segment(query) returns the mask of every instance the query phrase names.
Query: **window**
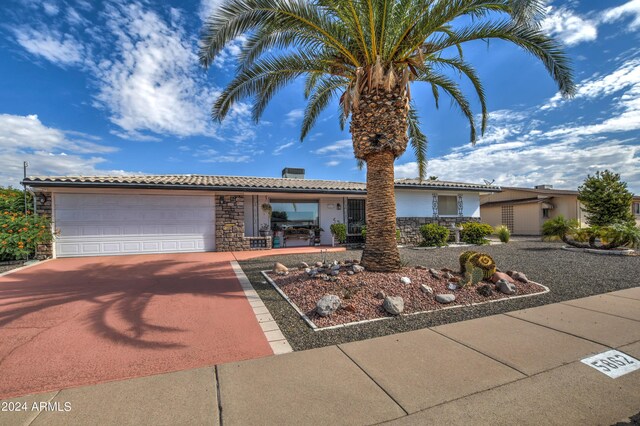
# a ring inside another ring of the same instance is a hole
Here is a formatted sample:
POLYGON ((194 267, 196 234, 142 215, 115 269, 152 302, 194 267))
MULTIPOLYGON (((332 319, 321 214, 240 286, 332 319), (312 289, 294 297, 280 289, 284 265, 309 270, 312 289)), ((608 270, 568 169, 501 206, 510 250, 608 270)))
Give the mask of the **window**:
POLYGON ((640 202, 637 202, 633 203, 633 213, 636 215, 640 215, 640 202))
POLYGON ((319 224, 319 209, 317 201, 303 201, 281 200, 272 200, 270 204, 272 208, 271 220, 272 230, 275 230, 276 225, 279 229, 296 228, 306 228, 310 229, 319 224))
POLYGON ((550 216, 550 209, 548 208, 543 208, 542 210, 542 214, 543 218, 549 218, 550 216))
POLYGON ((444 195, 438 195, 438 216, 457 216, 458 212, 458 205, 456 196, 444 195))

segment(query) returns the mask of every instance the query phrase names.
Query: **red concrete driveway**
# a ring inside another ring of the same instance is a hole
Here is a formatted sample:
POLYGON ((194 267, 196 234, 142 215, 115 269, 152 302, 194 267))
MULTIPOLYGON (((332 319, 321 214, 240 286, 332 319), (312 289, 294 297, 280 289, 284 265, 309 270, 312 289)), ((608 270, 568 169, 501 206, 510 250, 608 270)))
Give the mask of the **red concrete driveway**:
POLYGON ((230 265, 233 255, 226 253, 194 253, 185 254, 152 255, 57 259, 0 277, 0 399, 9 397, 107 381, 217 364, 269 355, 272 351, 230 265))

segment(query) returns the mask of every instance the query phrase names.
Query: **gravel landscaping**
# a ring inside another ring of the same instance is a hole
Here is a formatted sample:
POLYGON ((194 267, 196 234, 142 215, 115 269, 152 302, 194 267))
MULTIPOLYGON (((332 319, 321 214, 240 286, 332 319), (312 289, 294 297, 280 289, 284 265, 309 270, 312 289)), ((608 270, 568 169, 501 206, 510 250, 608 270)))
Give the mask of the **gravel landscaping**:
MULTIPOLYGON (((447 271, 439 272, 440 277, 436 278, 426 269, 405 268, 397 273, 380 273, 364 271, 353 275, 347 275, 348 266, 343 266, 337 281, 324 281, 318 276, 312 278, 302 270, 291 270, 288 275, 278 275, 269 271, 268 276, 316 326, 320 328, 340 325, 372 319, 392 317, 383 307, 384 295, 403 298, 403 314, 431 311, 465 305, 505 299, 511 297, 497 291, 486 297, 477 292, 477 287, 470 285, 453 291, 447 287, 450 282, 463 279, 459 274, 452 274, 452 279, 446 279, 444 275, 447 271), (324 295, 337 295, 344 306, 328 316, 320 316, 316 311, 316 304, 324 295), (438 303, 433 296, 440 294, 455 295, 455 301, 449 304, 438 303), (429 286, 432 294, 421 291, 421 285, 429 286), (401 278, 409 278, 410 283, 406 284, 401 282, 401 278)), ((517 296, 545 292, 544 288, 536 284, 517 282, 517 296)))
MULTIPOLYGON (((509 244, 485 246, 478 249, 491 255, 501 270, 516 270, 524 272, 530 280, 540 283, 550 288, 550 292, 539 296, 506 300, 499 302, 414 315, 400 316, 386 320, 322 331, 313 331, 286 300, 265 280, 260 271, 272 269, 274 262, 280 262, 289 267, 297 267, 302 262, 313 263, 324 260, 321 254, 307 254, 265 257, 240 262, 241 266, 294 349, 301 350, 365 339, 491 315, 633 287, 640 286, 640 256, 603 256, 595 254, 579 253, 562 250, 562 244, 523 239, 513 239, 509 244)), ((423 265, 429 268, 458 270, 458 255, 469 248, 442 248, 433 250, 421 250, 401 249, 401 257, 407 266, 423 265)), ((357 250, 349 250, 345 252, 327 253, 327 260, 347 260, 358 258, 361 253, 357 250)))
POLYGON ((0 273, 8 272, 8 271, 22 267, 24 265, 23 262, 19 262, 21 263, 14 263, 4 264, 0 264, 0 273))

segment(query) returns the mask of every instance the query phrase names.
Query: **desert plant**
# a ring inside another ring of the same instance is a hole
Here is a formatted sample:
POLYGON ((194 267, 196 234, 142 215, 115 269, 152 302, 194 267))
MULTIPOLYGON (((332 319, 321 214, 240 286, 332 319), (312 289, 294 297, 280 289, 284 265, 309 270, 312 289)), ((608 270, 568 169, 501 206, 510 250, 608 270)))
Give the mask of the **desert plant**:
POLYGON ((463 55, 463 48, 476 41, 502 40, 514 44, 541 61, 557 84, 562 95, 568 96, 575 93, 571 67, 562 46, 539 26, 546 12, 544 0, 405 0, 401 1, 299 0, 223 0, 206 21, 200 44, 200 63, 206 67, 212 66, 228 45, 244 35, 235 76, 215 99, 212 111, 213 120, 220 121, 235 111, 234 106, 246 99, 250 99, 253 119, 258 121, 277 92, 301 77, 306 77, 304 93, 308 100, 302 121, 301 140, 307 136, 325 108, 333 108, 336 97, 341 107, 339 121, 342 127, 349 121, 356 160, 367 164, 367 213, 370 232, 362 256, 362 264, 370 271, 397 271, 401 265, 397 241, 393 236, 396 225, 394 182, 394 162, 411 146, 417 161, 419 178, 425 178, 427 137, 420 130, 417 113, 411 100, 410 85, 422 83, 431 90, 437 105, 441 94, 446 93, 461 110, 470 124, 470 141, 475 142, 477 133, 472 104, 452 76, 457 75, 469 80, 470 86, 478 96, 481 113, 481 133, 485 131, 488 114, 483 86, 475 70, 465 59, 475 55, 463 55))
POLYGON ((471 244, 483 245, 490 243, 486 237, 490 236, 494 231, 490 225, 483 223, 470 222, 462 223, 462 229, 460 233, 460 237, 462 241, 471 244))
POLYGON ((345 243, 346 241, 346 236, 347 234, 346 229, 346 225, 342 223, 334 223, 330 225, 330 231, 336 240, 337 240, 341 243, 345 243))
POLYGON ((495 228, 495 233, 498 237, 501 242, 504 243, 508 243, 511 235, 508 227, 504 225, 500 225, 495 228))
POLYGON ((469 257, 467 264, 471 264, 475 267, 480 268, 483 272, 483 278, 488 279, 496 272, 496 266, 495 262, 491 256, 485 253, 477 253, 469 257))
POLYGON ((606 249, 613 249, 625 246, 632 248, 640 248, 640 228, 631 224, 619 223, 598 229, 598 236, 601 240, 603 244, 597 248, 606 249))
POLYGON ((478 253, 477 252, 472 250, 462 252, 459 257, 460 269, 461 273, 464 273, 466 264, 471 256, 472 256, 478 253))
POLYGON ((468 262, 465 266, 465 271, 464 276, 461 282, 463 288, 470 284, 474 286, 478 284, 483 280, 485 271, 483 269, 476 266, 472 262, 468 262))
POLYGON ((446 245, 449 237, 450 230, 443 226, 434 223, 432 224, 428 224, 422 225, 419 229, 421 235, 423 239, 422 243, 419 245, 431 247, 436 246, 438 247, 446 245))
POLYGON ((581 239, 591 238, 591 234, 588 234, 588 230, 577 231, 580 229, 578 221, 574 219, 568 220, 562 215, 558 215, 558 216, 543 223, 542 230, 543 238, 549 240, 554 238, 558 238, 570 245, 580 248, 586 248, 590 247, 589 243, 584 243, 577 240, 573 237, 577 232, 581 239))

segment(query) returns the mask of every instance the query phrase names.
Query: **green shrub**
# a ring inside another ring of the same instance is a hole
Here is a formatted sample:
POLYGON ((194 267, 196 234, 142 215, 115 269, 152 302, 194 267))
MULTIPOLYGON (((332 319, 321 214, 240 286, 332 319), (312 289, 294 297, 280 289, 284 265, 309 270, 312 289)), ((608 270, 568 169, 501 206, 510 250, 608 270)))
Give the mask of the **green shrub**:
POLYGON ((424 241, 419 245, 433 247, 445 246, 448 240, 450 231, 446 227, 436 224, 424 224, 419 229, 420 233, 424 241))
POLYGON ((503 225, 501 225, 495 228, 495 232, 499 239, 502 243, 508 243, 510 239, 510 232, 507 226, 503 225))
MULTIPOLYGON (((361 231, 361 236, 366 239, 366 226, 362 226, 361 231)), ((398 242, 401 238, 401 231, 398 229, 396 229, 396 239, 398 242)))
POLYGON ((482 223, 471 222, 467 222, 462 224, 462 229, 460 235, 462 241, 471 244, 480 244, 478 245, 486 244, 489 242, 486 237, 490 236, 494 231, 490 225, 482 223))
POLYGON ((346 225, 342 223, 334 223, 330 225, 330 230, 333 236, 341 243, 345 243, 346 241, 346 236, 347 234, 346 229, 346 225))
POLYGON ((50 243, 53 238, 51 231, 51 225, 49 219, 42 216, 26 215, 23 213, 5 211, 0 213, 0 260, 15 260, 24 259, 28 256, 34 256, 37 245, 50 243))
MULTIPOLYGON (((22 213, 24 212, 24 193, 22 190, 16 189, 10 187, 6 188, 0 187, 0 212, 9 211, 7 212, 22 213)), ((31 193, 27 193, 27 208, 31 210, 33 203, 31 193)))

